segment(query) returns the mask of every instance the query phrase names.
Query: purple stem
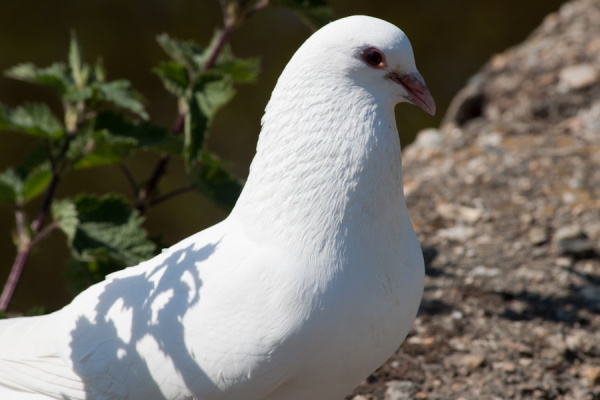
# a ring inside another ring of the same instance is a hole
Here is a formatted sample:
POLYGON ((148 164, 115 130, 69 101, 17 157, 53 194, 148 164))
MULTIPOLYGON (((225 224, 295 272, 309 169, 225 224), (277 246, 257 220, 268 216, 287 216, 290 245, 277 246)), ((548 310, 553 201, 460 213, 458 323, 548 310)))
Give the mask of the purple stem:
POLYGON ((222 50, 226 43, 232 31, 233 31, 234 25, 228 22, 227 22, 215 47, 209 59, 203 68, 203 72, 206 72, 213 68, 216 62, 218 56, 222 50))
POLYGON ((44 199, 41 207, 36 218, 31 225, 31 229, 35 232, 39 231, 44 221, 48 211, 52 203, 55 192, 60 179, 58 173, 53 173, 52 179, 47 191, 46 191, 44 199))
POLYGON ((11 270, 2 292, 0 296, 0 311, 5 312, 12 297, 26 262, 30 252, 29 248, 18 252, 11 270))

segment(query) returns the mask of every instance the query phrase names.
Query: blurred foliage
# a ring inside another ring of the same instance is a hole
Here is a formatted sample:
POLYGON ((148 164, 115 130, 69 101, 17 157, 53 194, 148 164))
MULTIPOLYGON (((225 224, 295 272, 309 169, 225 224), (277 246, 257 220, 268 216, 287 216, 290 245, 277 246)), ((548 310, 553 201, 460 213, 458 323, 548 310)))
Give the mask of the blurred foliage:
MULTIPOLYGON (((207 138, 216 113, 236 95, 234 85, 255 82, 259 69, 259 60, 236 58, 227 43, 230 33, 245 20, 270 4, 288 7, 314 28, 331 20, 331 10, 323 0, 228 0, 221 0, 225 24, 224 28, 216 31, 208 46, 174 38, 165 33, 158 36, 157 41, 169 58, 153 69, 167 90, 176 97, 178 112, 172 130, 155 125, 145 109, 143 98, 126 79, 108 81, 101 61, 90 64, 85 62, 76 36, 72 32, 67 62, 56 62, 47 67, 39 67, 31 63, 22 63, 7 70, 4 76, 48 88, 59 98, 63 108, 60 118, 46 104, 28 103, 11 109, 0 103, 0 129, 31 136, 37 141, 18 165, 0 173, 0 202, 14 206, 16 226, 13 235, 17 253, 11 273, 0 298, 0 313, 5 311, 31 250, 49 233, 58 230, 63 232, 71 254, 67 275, 71 287, 78 291, 105 278, 106 274, 141 262, 154 256, 164 244, 158 239, 150 239, 143 226, 144 214, 150 207, 190 190, 197 190, 226 210, 232 209, 244 184, 230 172, 226 163, 206 148, 207 138), (56 198, 57 185, 73 170, 118 164, 132 187, 132 199, 111 193, 99 195, 81 194, 60 199, 56 198), (189 185, 161 194, 157 188, 172 157, 181 157, 188 171, 189 185), (141 151, 157 154, 159 159, 148 179, 139 182, 129 169, 127 161, 135 153, 141 151), (40 197, 42 201, 37 213, 31 216, 26 213, 24 206, 40 197)), ((42 307, 33 313, 44 313, 42 307)))

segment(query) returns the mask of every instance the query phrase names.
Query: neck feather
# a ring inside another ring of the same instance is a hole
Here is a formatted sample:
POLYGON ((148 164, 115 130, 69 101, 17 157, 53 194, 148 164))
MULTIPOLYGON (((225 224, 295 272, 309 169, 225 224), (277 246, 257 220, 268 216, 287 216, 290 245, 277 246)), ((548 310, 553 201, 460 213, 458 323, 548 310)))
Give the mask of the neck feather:
POLYGON ((278 242, 290 248, 301 242, 304 250, 312 251, 332 246, 346 246, 363 236, 365 240, 379 234, 395 236, 405 211, 402 182, 400 145, 392 105, 340 78, 335 86, 311 78, 286 81, 283 74, 267 107, 255 156, 246 185, 232 214, 241 221, 249 236, 258 241, 266 240, 278 242))

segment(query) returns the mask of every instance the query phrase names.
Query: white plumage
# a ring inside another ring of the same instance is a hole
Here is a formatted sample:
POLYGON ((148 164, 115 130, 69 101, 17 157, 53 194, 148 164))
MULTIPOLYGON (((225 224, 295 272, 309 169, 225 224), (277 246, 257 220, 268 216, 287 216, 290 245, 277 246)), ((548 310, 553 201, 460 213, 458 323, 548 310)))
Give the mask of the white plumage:
POLYGON ((433 114, 435 106, 415 65, 410 43, 401 30, 382 20, 363 16, 340 19, 319 30, 300 47, 279 78, 262 121, 262 129, 247 183, 232 213, 224 221, 186 239, 151 260, 108 276, 106 280, 87 289, 60 311, 44 316, 0 321, 0 398, 19 400, 55 399, 200 400, 339 400, 391 355, 404 339, 416 315, 423 288, 424 270, 420 247, 407 214, 402 185, 400 145, 393 110, 396 103, 408 101, 433 114))

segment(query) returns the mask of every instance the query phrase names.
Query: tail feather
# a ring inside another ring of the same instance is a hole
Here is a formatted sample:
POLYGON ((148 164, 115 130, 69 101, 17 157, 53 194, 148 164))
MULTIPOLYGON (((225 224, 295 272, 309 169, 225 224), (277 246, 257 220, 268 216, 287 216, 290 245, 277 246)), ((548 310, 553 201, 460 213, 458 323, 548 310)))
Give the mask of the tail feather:
POLYGON ((57 313, 44 316, 9 319, 0 321, 0 398, 26 400, 33 400, 46 398, 77 400, 86 398, 83 384, 79 376, 74 373, 58 352, 52 332, 57 320, 57 313))

